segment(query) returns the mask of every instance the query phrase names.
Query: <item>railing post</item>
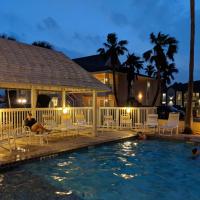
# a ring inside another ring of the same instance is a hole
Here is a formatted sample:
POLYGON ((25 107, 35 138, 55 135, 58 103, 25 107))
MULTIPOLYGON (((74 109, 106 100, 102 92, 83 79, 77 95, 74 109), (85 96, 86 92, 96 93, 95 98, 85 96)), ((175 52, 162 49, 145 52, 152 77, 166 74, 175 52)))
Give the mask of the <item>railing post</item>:
POLYGON ((93 136, 97 136, 97 94, 95 90, 93 90, 93 131, 92 132, 93 136))

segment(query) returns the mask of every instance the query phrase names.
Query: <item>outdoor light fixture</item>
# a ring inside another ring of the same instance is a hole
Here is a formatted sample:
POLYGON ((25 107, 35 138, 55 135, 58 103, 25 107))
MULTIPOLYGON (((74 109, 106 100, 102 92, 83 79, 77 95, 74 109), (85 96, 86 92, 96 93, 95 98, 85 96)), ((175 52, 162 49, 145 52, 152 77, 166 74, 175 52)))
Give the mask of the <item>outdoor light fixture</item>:
POLYGON ((24 98, 21 98, 17 99, 17 102, 20 104, 26 104, 27 102, 28 101, 24 98))
POLYGON ((63 109, 63 114, 68 114, 70 110, 70 107, 67 107, 63 109))
POLYGON ((126 108, 127 113, 130 113, 131 112, 131 108, 129 107, 126 108))
POLYGON ((147 88, 150 88, 150 84, 151 85, 149 81, 147 83, 147 88))
POLYGON ((142 100, 143 96, 141 92, 138 94, 138 99, 141 100, 142 100))
POLYGON ((108 101, 108 99, 105 99, 106 104, 108 101))
POLYGON ((108 78, 106 78, 104 80, 106 84, 108 82, 108 78))

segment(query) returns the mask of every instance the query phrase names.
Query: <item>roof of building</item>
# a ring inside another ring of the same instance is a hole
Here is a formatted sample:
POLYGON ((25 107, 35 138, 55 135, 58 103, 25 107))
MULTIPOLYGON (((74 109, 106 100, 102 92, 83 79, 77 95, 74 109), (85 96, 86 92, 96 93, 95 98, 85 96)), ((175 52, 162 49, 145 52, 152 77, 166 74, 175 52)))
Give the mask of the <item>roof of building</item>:
POLYGON ((52 86, 61 86, 66 87, 73 88, 94 89, 100 91, 107 91, 108 89, 106 86, 96 79, 85 70, 76 63, 62 53, 47 49, 35 46, 25 44, 0 38, 0 83, 13 83, 32 84, 52 86))
MULTIPOLYGON (((169 87, 169 88, 173 88, 175 91, 179 91, 186 92, 188 89, 188 83, 179 83, 175 82, 174 84, 169 87)), ((193 84, 193 91, 196 92, 200 92, 200 80, 196 81, 194 81, 193 84)))
MULTIPOLYGON (((112 70, 112 68, 109 60, 106 61, 100 54, 96 54, 98 55, 94 55, 78 58, 73 59, 73 61, 74 61, 82 67, 89 72, 103 72, 107 71, 111 72, 112 70)), ((119 62, 119 66, 116 70, 116 71, 124 73, 126 73, 126 68, 119 62)), ((146 77, 151 78, 153 78, 143 74, 138 74, 138 76, 146 77)))
MULTIPOLYGON (((73 59, 73 61, 74 61, 82 67, 89 72, 95 72, 106 71, 111 70, 111 66, 109 60, 103 59, 103 57, 101 55, 97 54, 98 55, 94 55, 78 58, 73 59)), ((120 66, 120 61, 119 64, 120 66)))

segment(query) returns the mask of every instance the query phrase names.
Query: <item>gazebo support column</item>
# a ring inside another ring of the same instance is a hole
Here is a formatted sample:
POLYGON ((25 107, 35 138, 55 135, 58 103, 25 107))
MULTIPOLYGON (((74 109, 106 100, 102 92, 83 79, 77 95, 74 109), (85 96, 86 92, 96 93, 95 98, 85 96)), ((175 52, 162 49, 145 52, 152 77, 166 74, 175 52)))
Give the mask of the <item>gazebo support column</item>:
POLYGON ((31 89, 31 102, 32 114, 35 118, 36 116, 36 109, 37 97, 37 93, 35 88, 33 86, 31 89))
POLYGON ((66 105, 66 91, 64 90, 62 90, 62 108, 64 109, 66 105))
POLYGON ((93 125, 92 132, 93 136, 97 136, 97 94, 95 90, 93 90, 93 125))

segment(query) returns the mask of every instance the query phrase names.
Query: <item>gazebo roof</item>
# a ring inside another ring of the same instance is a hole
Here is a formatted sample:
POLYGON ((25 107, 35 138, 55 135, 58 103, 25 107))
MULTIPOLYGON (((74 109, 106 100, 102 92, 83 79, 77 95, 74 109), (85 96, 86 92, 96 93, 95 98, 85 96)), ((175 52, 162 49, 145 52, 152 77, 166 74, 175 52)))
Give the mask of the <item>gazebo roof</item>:
POLYGON ((10 83, 15 85, 20 84, 25 85, 38 85, 51 87, 51 86, 81 89, 101 91, 107 91, 109 90, 106 86, 96 79, 85 70, 69 58, 62 53, 56 51, 43 48, 35 46, 25 44, 14 41, 10 41, 5 39, 0 39, 0 84, 5 83, 10 83))

